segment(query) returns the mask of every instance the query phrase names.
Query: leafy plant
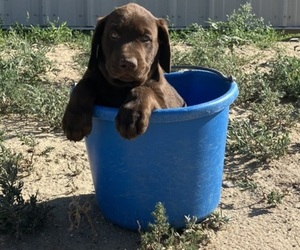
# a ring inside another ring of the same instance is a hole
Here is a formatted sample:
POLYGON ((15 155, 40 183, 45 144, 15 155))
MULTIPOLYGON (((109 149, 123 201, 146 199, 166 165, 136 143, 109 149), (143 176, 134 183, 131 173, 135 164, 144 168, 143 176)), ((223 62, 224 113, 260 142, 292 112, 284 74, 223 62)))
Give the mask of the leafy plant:
MULTIPOLYGON (((18 36, 24 39, 28 42, 32 44, 54 45, 62 43, 68 43, 73 44, 75 43, 79 45, 84 43, 90 36, 86 36, 84 32, 82 32, 69 28, 66 22, 59 23, 59 19, 55 21, 48 21, 45 27, 35 26, 30 24, 26 26, 25 25, 16 23, 12 28, 12 31, 16 32, 18 36)), ((30 16, 28 12, 27 22, 30 23, 30 16)))
POLYGON ((149 232, 141 233, 141 243, 142 249, 162 249, 162 248, 165 244, 169 244, 170 238, 173 238, 175 232, 171 228, 166 215, 166 210, 162 203, 159 202, 155 207, 155 209, 152 213, 152 215, 154 219, 154 223, 149 223, 149 232))
POLYGON ((237 181, 237 184, 238 186, 242 191, 249 190, 253 192, 258 188, 258 184, 253 181, 249 179, 245 178, 245 179, 237 181))
POLYGON ((262 122, 255 123, 251 123, 248 119, 243 119, 245 120, 235 121, 230 123, 228 134, 229 142, 229 149, 236 152, 261 161, 265 161, 269 160, 273 158, 277 158, 285 154, 287 150, 290 141, 288 132, 279 130, 271 129, 262 122))
POLYGON ((61 87, 54 85, 48 85, 44 86, 39 86, 35 88, 28 86, 27 92, 28 96, 32 101, 27 109, 27 113, 34 115, 41 121, 43 121, 51 127, 56 129, 61 127, 61 120, 67 101, 69 97, 69 91, 67 87, 61 87))
POLYGON ((224 217, 219 213, 215 212, 210 216, 200 223, 196 217, 185 216, 185 220, 186 224, 185 228, 180 233, 171 227, 168 221, 166 210, 161 202, 158 202, 152 214, 154 219, 154 223, 149 223, 148 231, 144 232, 140 231, 141 237, 141 249, 147 250, 168 249, 199 249, 200 244, 205 245, 208 241, 208 234, 207 230, 211 229, 216 230, 220 229, 228 222, 228 218, 224 217))
POLYGON ((263 18, 259 18, 253 13, 251 3, 245 3, 247 4, 241 5, 239 9, 233 11, 231 15, 227 16, 227 20, 223 22, 216 22, 212 20, 209 21, 210 29, 220 35, 220 39, 228 45, 232 47, 234 45, 241 45, 246 43, 253 42, 259 46, 264 47, 277 40, 278 36, 275 30, 269 25, 265 24, 263 18))
POLYGON ((6 114, 11 113, 15 113, 25 115, 35 115, 41 121, 47 122, 49 126, 56 128, 60 127, 60 122, 62 115, 68 96, 68 88, 65 86, 61 86, 49 83, 45 77, 46 73, 50 71, 54 71, 49 60, 47 59, 46 54, 49 50, 49 46, 39 45, 39 48, 20 36, 19 32, 15 30, 11 30, 3 34, 3 37, 0 37, 0 47, 1 51, 0 64, 0 113, 6 114))
POLYGON ((201 223, 203 228, 211 229, 215 230, 219 230, 223 228, 229 221, 229 219, 227 216, 223 216, 222 211, 220 212, 216 211, 214 212, 202 222, 201 223))
POLYGON ((239 47, 246 44, 250 44, 261 47, 269 47, 280 38, 277 33, 270 25, 266 25, 262 19, 255 16, 253 12, 250 4, 245 4, 228 16, 226 21, 222 22, 208 21, 209 27, 206 29, 196 24, 191 25, 187 30, 178 32, 172 31, 171 37, 177 45, 175 47, 174 45, 172 63, 175 65, 187 65, 202 66, 217 69, 228 75, 234 75, 238 80, 243 77, 242 66, 249 64, 248 60, 239 56, 233 52, 235 47, 239 47))
POLYGON ((283 156, 287 151, 290 141, 290 134, 291 130, 299 119, 299 112, 296 105, 289 100, 293 99, 297 99, 299 86, 298 72, 298 61, 279 57, 271 65, 273 66, 269 72, 262 73, 257 72, 248 78, 244 77, 245 82, 241 81, 240 90, 242 94, 238 103, 242 103, 247 109, 248 117, 241 119, 236 118, 230 121, 228 133, 228 148, 233 151, 261 161, 265 161, 283 156))
POLYGON ((300 100, 300 59, 296 57, 283 56, 279 54, 275 59, 270 62, 272 66, 270 72, 269 79, 271 88, 279 92, 282 98, 288 98, 296 100, 300 100))
POLYGON ((285 194, 278 192, 280 191, 274 190, 272 191, 266 195, 267 203, 271 205, 275 206, 282 202, 283 197, 284 199, 285 194))
POLYGON ((22 157, 20 154, 13 154, 0 143, 0 149, 1 153, 0 162, 0 232, 6 234, 11 234, 18 238, 25 233, 31 233, 42 227, 46 220, 48 215, 52 208, 45 204, 37 204, 37 195, 31 195, 28 201, 25 201, 22 195, 23 182, 18 179, 18 172, 19 162, 22 157))

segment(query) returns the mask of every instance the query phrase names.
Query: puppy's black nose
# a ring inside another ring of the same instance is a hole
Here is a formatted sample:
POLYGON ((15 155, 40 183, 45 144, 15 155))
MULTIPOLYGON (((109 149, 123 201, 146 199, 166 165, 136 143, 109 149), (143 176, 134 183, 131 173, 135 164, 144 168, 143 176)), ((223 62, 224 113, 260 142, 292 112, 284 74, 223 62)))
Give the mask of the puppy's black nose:
POLYGON ((132 70, 136 68, 137 66, 137 59, 133 57, 129 58, 121 58, 119 65, 122 70, 132 70))

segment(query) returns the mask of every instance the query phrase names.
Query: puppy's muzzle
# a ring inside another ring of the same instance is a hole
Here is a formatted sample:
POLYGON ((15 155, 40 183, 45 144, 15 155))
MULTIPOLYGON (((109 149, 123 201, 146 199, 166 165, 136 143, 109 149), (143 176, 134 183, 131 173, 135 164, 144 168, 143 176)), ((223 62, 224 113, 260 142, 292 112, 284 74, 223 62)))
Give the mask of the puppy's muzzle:
MULTIPOLYGON (((127 57, 123 56, 115 63, 110 64, 107 68, 110 75, 114 80, 115 85, 119 81, 129 83, 130 81, 132 85, 138 85, 144 80, 146 72, 146 68, 141 65, 136 57, 127 57)), ((123 85, 125 84, 120 84, 123 85)))
POLYGON ((120 59, 119 63, 119 67, 121 71, 133 71, 137 69, 138 63, 137 59, 133 57, 127 58, 124 57, 120 59))

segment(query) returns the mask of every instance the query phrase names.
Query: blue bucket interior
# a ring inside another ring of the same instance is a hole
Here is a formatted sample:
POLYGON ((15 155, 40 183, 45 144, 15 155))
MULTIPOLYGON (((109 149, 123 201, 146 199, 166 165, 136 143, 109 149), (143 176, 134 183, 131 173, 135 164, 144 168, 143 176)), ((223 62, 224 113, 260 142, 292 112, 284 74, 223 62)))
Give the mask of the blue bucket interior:
MULTIPOLYGON (((219 75, 214 72, 208 71, 194 71, 189 71, 175 72, 170 74, 166 74, 167 79, 186 101, 188 106, 198 105, 219 99, 221 97, 226 93, 227 93, 232 85, 230 81, 226 81, 219 75), (206 84, 199 84, 199 79, 206 82, 206 84), (186 83, 188 80, 188 88, 186 83), (222 82, 222 84, 219 83, 222 82)), ((224 106, 228 103, 224 104, 224 106)))
POLYGON ((176 228, 182 228, 185 224, 184 215, 196 216, 200 220, 206 217, 218 206, 221 194, 222 179, 229 108, 238 95, 238 89, 236 83, 229 80, 214 72, 207 70, 193 70, 166 74, 167 79, 187 102, 188 107, 156 110, 152 114, 150 124, 145 134, 134 140, 124 140, 116 131, 114 121, 117 112, 115 108, 96 106, 94 110, 93 127, 91 134, 85 139, 98 203, 103 216, 117 225, 134 230, 138 229, 138 221, 142 229, 146 229, 149 222, 154 222, 151 214, 158 202, 162 202, 165 207, 170 224, 176 228))

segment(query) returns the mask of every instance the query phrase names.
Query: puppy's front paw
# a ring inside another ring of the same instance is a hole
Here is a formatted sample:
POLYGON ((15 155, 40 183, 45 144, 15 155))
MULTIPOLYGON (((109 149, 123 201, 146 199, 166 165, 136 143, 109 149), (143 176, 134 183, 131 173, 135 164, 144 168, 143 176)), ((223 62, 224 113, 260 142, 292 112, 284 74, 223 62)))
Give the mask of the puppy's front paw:
POLYGON ((62 123, 62 127, 65 134, 68 139, 72 141, 79 141, 83 139, 86 135, 90 134, 92 127, 92 114, 91 112, 87 112, 73 111, 67 109, 63 117, 62 123))
POLYGON ((116 128, 121 136, 126 139, 133 139, 142 134, 145 132, 149 124, 149 120, 151 113, 152 112, 148 110, 141 107, 130 107, 130 103, 129 103, 127 104, 126 104, 120 108, 115 120, 116 126, 116 128))

